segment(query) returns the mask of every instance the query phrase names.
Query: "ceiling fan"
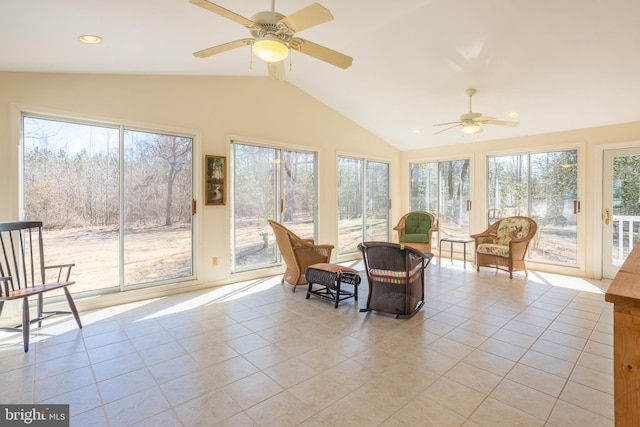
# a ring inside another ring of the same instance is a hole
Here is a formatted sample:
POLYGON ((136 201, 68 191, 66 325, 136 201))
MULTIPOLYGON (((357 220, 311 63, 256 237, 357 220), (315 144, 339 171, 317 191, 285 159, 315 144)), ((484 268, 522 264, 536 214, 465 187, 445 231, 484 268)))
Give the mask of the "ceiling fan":
POLYGON ((497 120, 492 117, 484 116, 480 113, 472 112, 472 96, 478 91, 473 88, 469 88, 464 91, 469 97, 469 112, 460 116, 460 120, 458 121, 434 124, 433 126, 453 125, 434 133, 434 135, 456 127, 461 127, 463 134, 475 134, 483 131, 481 124, 486 124, 508 126, 516 127, 520 124, 516 122, 497 120))
POLYGON ((267 62, 269 75, 273 79, 282 79, 284 75, 283 70, 283 61, 292 49, 321 60, 337 67, 345 69, 352 65, 353 58, 323 46, 295 36, 296 32, 333 20, 333 16, 329 10, 317 3, 313 3, 287 16, 275 12, 275 0, 271 1, 271 11, 258 12, 249 19, 244 17, 206 0, 189 0, 189 2, 240 24, 248 29, 252 37, 236 40, 195 52, 194 57, 204 58, 243 46, 252 45, 252 50, 255 55, 267 62))

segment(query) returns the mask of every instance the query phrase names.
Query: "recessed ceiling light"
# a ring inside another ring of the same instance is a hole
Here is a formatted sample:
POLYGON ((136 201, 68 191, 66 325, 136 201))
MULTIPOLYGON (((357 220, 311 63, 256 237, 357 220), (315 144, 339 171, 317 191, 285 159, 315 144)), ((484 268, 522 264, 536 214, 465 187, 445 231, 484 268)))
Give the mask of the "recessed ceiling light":
POLYGON ((414 129, 413 132, 415 134, 420 134, 421 132, 421 130, 419 129, 414 129))
POLYGON ((508 113, 508 117, 513 118, 515 118, 519 117, 519 113, 515 111, 508 113))
POLYGON ((78 37, 79 41, 80 41, 87 44, 95 44, 100 43, 102 42, 102 38, 96 35, 82 35, 78 37))

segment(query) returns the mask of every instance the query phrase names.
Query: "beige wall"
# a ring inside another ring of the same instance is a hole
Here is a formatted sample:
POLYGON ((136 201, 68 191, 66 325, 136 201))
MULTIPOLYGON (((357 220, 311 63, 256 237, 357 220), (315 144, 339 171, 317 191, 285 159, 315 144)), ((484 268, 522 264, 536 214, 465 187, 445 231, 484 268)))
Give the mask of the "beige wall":
MULTIPOLYGON (((0 221, 18 220, 19 180, 19 127, 21 110, 137 125, 159 129, 193 132, 198 135, 197 154, 201 159, 206 154, 227 156, 231 137, 247 140, 315 150, 319 153, 320 193, 319 242, 337 245, 336 170, 336 155, 347 154, 391 162, 392 226, 409 207, 408 164, 413 161, 459 158, 470 158, 472 162, 472 198, 474 202, 472 232, 484 230, 486 154, 578 147, 581 154, 580 175, 584 178, 580 192, 583 214, 580 242, 582 256, 579 269, 559 270, 591 277, 599 275, 600 231, 601 156, 603 147, 640 146, 640 122, 520 138, 488 141, 489 132, 466 144, 400 152, 377 137, 306 94, 287 82, 273 82, 263 77, 224 77, 100 75, 28 73, 0 73, 0 221)), ((199 208, 196 220, 198 235, 198 271, 200 282, 211 284, 224 283, 244 277, 231 277, 229 270, 229 206, 203 206, 201 187, 198 191, 199 208), (219 267, 212 267, 209 262, 212 256, 219 257, 219 267)), ((547 265, 538 268, 554 271, 558 269, 547 265)), ((260 273, 245 273, 246 279, 260 273)))

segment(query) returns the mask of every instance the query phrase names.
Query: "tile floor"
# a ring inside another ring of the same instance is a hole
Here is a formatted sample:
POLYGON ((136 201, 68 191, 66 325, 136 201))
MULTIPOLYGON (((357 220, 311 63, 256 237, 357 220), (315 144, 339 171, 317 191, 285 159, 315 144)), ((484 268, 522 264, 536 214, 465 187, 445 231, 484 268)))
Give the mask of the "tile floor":
POLYGON ((305 300, 306 286, 294 293, 276 277, 81 313, 85 328, 79 331, 71 317, 52 323, 35 332, 29 354, 23 353, 19 334, 0 333, 0 403, 69 403, 72 426, 375 426, 613 426, 612 329, 612 306, 603 300, 607 282, 531 272, 527 280, 520 272, 511 281, 506 273, 485 269, 480 272, 446 262, 440 267, 435 262, 428 268, 425 307, 411 320, 399 320, 380 314, 358 312, 366 303, 366 282, 361 285, 361 301, 344 303, 336 310, 329 302, 314 297, 305 300))

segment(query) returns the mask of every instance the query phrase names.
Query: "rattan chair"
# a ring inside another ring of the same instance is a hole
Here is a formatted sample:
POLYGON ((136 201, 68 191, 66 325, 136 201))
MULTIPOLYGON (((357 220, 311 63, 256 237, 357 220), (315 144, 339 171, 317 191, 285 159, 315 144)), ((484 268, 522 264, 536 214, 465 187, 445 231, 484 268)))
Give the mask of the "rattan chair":
POLYGON ((317 245, 311 240, 301 238, 279 223, 269 220, 268 223, 272 227, 282 258, 286 265, 286 270, 283 275, 281 283, 286 282, 293 285, 292 292, 295 292, 297 285, 304 285, 308 283, 305 278, 304 274, 308 266, 317 263, 329 263, 334 245, 317 245))
POLYGON ((398 318, 409 318, 415 315, 424 305, 424 271, 433 256, 431 253, 424 253, 412 247, 386 242, 363 242, 357 246, 362 253, 369 286, 369 291, 366 308, 359 310, 364 312, 373 310, 394 315, 398 318))
POLYGON ((481 266, 491 266, 508 272, 511 279, 514 271, 522 270, 528 275, 525 260, 529 244, 537 232, 537 224, 532 218, 521 216, 513 216, 497 221, 482 233, 471 235, 475 242, 477 272, 481 266))

